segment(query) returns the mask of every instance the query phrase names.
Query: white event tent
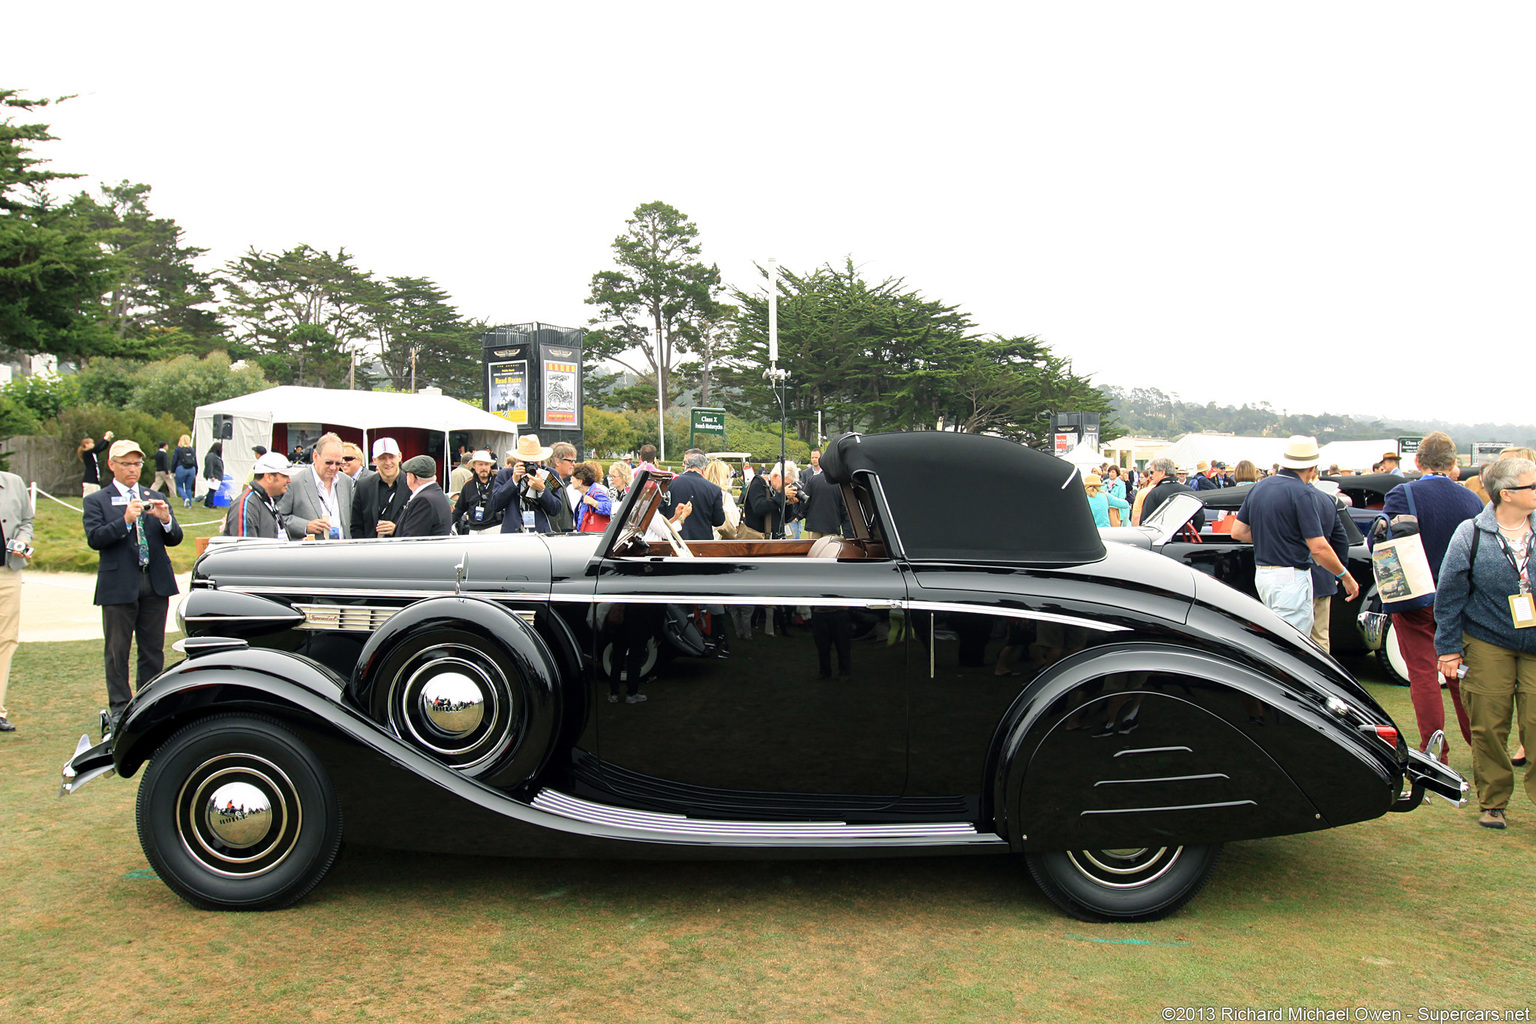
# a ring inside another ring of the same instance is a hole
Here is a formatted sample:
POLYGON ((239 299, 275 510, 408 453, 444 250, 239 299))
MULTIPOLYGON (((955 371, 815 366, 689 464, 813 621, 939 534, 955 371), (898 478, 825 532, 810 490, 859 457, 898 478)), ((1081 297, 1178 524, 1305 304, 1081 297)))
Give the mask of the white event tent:
MULTIPOLYGON (((317 423, 361 429, 367 455, 370 430, 407 427, 444 434, 443 451, 449 451, 449 432, 469 432, 471 446, 509 453, 517 444, 516 426, 497 416, 431 389, 413 394, 289 386, 279 386, 232 399, 196 407, 194 419, 194 443, 200 460, 214 440, 213 420, 216 415, 231 417, 231 436, 225 440, 223 455, 226 475, 240 481, 250 474, 255 460, 253 445, 272 446, 273 423, 317 423)), ((453 466, 438 466, 443 481, 453 466)))
MULTIPOLYGON (((1160 453, 1160 457, 1171 458, 1179 468, 1194 469, 1201 460, 1210 463, 1222 460, 1229 468, 1245 458, 1264 470, 1279 462, 1289 438, 1222 435, 1190 433, 1184 436, 1160 453)), ((1376 440, 1331 442, 1320 446, 1322 471, 1335 463, 1343 469, 1368 471, 1384 452, 1397 450, 1397 440, 1389 438, 1376 440)))

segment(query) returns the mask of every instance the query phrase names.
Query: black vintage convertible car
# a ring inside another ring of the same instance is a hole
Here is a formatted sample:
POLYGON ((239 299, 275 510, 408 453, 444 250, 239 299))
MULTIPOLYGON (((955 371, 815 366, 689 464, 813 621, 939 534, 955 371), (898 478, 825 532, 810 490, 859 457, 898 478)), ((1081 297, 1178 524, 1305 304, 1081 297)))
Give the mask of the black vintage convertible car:
POLYGON ((1457 775, 1406 746, 1391 720, 1347 672, 1261 605, 1204 574, 1135 545, 1103 542, 1071 466, 999 438, 936 432, 840 437, 821 461, 851 510, 855 537, 764 541, 656 541, 645 534, 671 477, 641 475, 605 534, 213 545, 198 563, 184 613, 186 659, 143 687, 109 741, 79 749, 64 770, 66 792, 101 774, 144 772, 136 811, 142 846, 161 879, 193 905, 224 909, 275 908, 297 901, 324 877, 342 841, 498 855, 749 858, 1017 853, 1056 904, 1085 919, 1147 920, 1173 912, 1203 887, 1224 842, 1327 828, 1417 807, 1429 791, 1459 802, 1466 786, 1457 775))

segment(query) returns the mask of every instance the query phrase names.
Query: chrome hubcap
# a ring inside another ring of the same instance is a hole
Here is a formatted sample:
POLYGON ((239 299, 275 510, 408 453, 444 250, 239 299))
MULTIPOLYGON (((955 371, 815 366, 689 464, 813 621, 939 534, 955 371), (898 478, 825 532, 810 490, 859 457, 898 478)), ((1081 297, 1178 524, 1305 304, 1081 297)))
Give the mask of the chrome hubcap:
POLYGON ((261 841, 269 834, 274 820, 269 795, 258 787, 247 782, 230 782, 215 788, 208 800, 205 811, 208 828, 227 846, 234 849, 246 849, 261 841))
POLYGON ((1120 889, 1132 889, 1147 885, 1165 875, 1179 859, 1184 847, 1162 847, 1067 851, 1067 858, 1078 872, 1098 885, 1120 889))
POLYGON ((445 671, 432 677, 420 688, 420 702, 425 721, 445 737, 458 738, 467 735, 481 724, 485 715, 485 694, 473 679, 461 672, 445 671))

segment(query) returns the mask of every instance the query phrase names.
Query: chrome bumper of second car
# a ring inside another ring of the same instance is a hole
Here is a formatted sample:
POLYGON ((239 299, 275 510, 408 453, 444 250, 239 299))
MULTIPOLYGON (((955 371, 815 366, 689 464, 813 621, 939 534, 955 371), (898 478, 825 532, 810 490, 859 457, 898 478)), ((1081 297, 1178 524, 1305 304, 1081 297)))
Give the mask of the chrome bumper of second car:
POLYGON ((1392 807, 1393 811, 1410 811, 1424 802, 1426 792, 1439 796, 1459 808, 1468 804, 1465 796, 1470 786, 1457 772, 1422 752, 1410 748, 1408 752, 1409 758, 1405 774, 1410 786, 1409 792, 1399 797, 1392 807))
POLYGON ((87 783, 99 777, 108 776, 116 772, 111 752, 111 738, 106 739, 92 746, 87 735, 82 734, 73 755, 63 766, 59 797, 63 797, 76 791, 87 783))

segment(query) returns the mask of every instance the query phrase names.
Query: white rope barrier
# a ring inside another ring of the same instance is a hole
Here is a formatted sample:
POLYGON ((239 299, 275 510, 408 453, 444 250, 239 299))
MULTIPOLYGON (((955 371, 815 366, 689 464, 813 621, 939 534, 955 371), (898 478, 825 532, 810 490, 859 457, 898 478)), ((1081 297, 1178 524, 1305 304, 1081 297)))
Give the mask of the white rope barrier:
MULTIPOLYGON (((33 507, 36 508, 38 496, 47 498, 83 516, 83 509, 72 505, 68 502, 44 491, 34 481, 29 485, 32 495, 33 507)), ((203 522, 182 522, 183 530, 201 528, 207 526, 219 527, 223 524, 223 516, 203 522)))

